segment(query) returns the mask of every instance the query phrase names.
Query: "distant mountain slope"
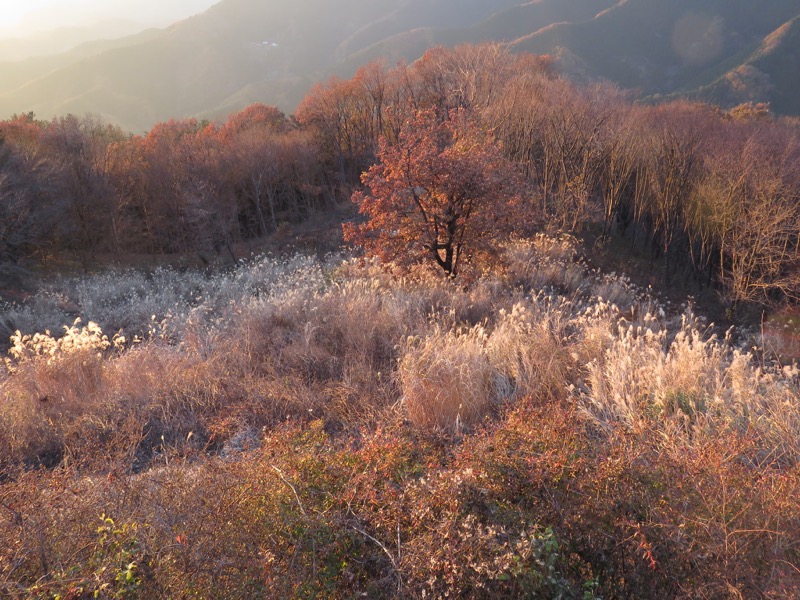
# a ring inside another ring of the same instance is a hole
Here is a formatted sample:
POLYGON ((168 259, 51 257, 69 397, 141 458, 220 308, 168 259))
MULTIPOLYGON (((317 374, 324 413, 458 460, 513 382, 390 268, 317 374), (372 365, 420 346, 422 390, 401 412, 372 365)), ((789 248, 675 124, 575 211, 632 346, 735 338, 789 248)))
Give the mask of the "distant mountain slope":
POLYGON ((619 0, 540 0, 536 2, 522 3, 508 9, 496 12, 488 18, 466 30, 462 35, 463 41, 488 40, 499 40, 512 41, 536 32, 543 28, 559 23, 579 23, 589 20, 616 4, 619 0))
POLYGON ((478 43, 488 41, 511 42, 520 37, 557 23, 568 22, 579 22, 590 19, 600 12, 614 5, 619 0, 538 0, 534 2, 499 2, 489 3, 494 9, 486 18, 475 20, 469 27, 457 27, 451 22, 440 28, 429 27, 403 31, 395 34, 353 53, 339 65, 337 70, 341 75, 351 72, 359 65, 381 57, 388 57, 390 62, 402 59, 412 60, 420 56, 427 49, 436 45, 452 46, 462 43, 478 43))
POLYGON ((207 11, 143 39, 117 42, 117 47, 102 49, 87 56, 78 50, 50 59, 0 65, 0 110, 0 115, 33 110, 44 118, 55 114, 93 112, 136 132, 147 129, 156 121, 191 115, 214 116, 257 100, 279 105, 290 112, 311 84, 326 76, 350 53, 387 34, 425 26, 438 27, 451 21, 466 26, 487 17, 498 6, 513 5, 515 1, 455 0, 344 0, 334 3, 324 0, 311 0, 301 3, 294 0, 224 0, 207 11))
POLYGON ((775 112, 787 114, 798 114, 798 106, 800 98, 800 15, 782 25, 763 40, 756 50, 743 61, 709 84, 694 91, 692 96, 724 105, 732 105, 748 102, 769 102, 775 112))
POLYGON ((427 0, 269 0, 223 0, 205 12, 167 28, 117 40, 83 45, 65 54, 0 65, 0 117, 32 110, 43 117, 66 113, 96 113, 137 133, 158 121, 189 116, 217 118, 257 100, 291 111, 312 84, 335 73, 349 77, 360 64, 379 58, 414 60, 431 45, 504 40, 515 50, 554 54, 559 68, 569 75, 590 79, 607 79, 626 87, 638 88, 645 95, 684 93, 729 104, 744 100, 771 101, 776 111, 800 115, 797 47, 799 6, 797 0, 668 0, 427 0))
POLYGON ((757 44, 768 34, 787 21, 800 14, 800 4, 795 0, 770 0, 766 2, 742 0, 622 0, 609 10, 588 21, 560 24, 518 39, 512 44, 516 50, 544 53, 561 47, 582 61, 593 74, 613 81, 624 87, 638 88, 647 94, 664 93, 696 86, 727 61, 734 60, 742 50, 757 44))
POLYGON ((65 52, 82 44, 100 39, 115 39, 125 36, 133 35, 148 28, 135 21, 122 19, 104 21, 81 27, 64 27, 51 31, 43 32, 22 38, 0 39, 0 61, 18 61, 37 56, 45 56, 65 52))

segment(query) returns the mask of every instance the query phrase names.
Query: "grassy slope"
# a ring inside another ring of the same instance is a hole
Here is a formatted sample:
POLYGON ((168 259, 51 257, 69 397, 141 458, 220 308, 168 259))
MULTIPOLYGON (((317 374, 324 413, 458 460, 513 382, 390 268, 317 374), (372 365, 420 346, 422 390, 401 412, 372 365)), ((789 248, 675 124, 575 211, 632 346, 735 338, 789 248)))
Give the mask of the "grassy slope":
POLYGON ((28 313, 13 317, 36 330, 62 320, 65 301, 87 319, 144 336, 144 342, 107 349, 99 331, 77 325, 59 343, 48 336, 18 341, 10 372, 0 377, 0 518, 0 592, 13 597, 108 594, 160 597, 418 597, 594 597, 793 597, 800 588, 798 577, 800 393, 796 369, 761 368, 755 358, 705 334, 703 322, 662 308, 623 279, 587 272, 571 241, 539 237, 507 246, 492 274, 456 285, 424 270, 402 277, 378 265, 301 258, 260 260, 214 276, 163 270, 149 277, 132 273, 54 282, 28 313))

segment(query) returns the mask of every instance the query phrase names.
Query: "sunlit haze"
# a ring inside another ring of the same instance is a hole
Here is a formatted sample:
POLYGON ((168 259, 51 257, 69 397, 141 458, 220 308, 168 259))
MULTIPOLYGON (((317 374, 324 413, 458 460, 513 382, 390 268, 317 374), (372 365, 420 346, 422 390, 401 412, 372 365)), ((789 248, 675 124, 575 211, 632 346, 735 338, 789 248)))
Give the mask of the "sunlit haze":
POLYGON ((23 0, 0 0, 0 38, 20 37, 61 27, 88 25, 112 19, 124 19, 134 21, 148 27, 165 26, 176 20, 198 13, 214 4, 219 0, 23 0))

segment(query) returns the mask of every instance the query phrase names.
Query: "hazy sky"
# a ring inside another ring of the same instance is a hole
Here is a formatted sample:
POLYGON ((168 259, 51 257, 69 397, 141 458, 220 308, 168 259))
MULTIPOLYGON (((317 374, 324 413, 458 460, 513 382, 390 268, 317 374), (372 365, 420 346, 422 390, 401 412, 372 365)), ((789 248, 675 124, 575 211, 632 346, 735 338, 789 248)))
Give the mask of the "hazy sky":
POLYGON ((24 36, 37 31, 46 31, 57 27, 90 24, 109 19, 120 18, 130 19, 147 26, 164 26, 173 22, 204 10, 220 0, 0 0, 0 37, 13 37, 24 36))

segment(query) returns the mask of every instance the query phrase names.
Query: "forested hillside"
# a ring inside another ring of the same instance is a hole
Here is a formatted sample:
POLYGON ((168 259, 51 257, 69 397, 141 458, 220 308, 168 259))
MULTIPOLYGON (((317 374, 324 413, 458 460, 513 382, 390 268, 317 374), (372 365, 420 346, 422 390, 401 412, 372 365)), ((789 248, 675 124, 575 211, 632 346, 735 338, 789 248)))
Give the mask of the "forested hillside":
POLYGON ((396 144, 407 119, 429 107, 442 116, 459 110, 497 141, 505 159, 524 175, 518 203, 500 213, 516 214, 529 230, 591 232, 628 238, 631 248, 662 267, 664 284, 678 276, 716 287, 726 303, 773 305, 795 300, 800 292, 797 256, 800 180, 796 121, 771 117, 761 105, 745 104, 727 113, 706 105, 677 102, 655 106, 638 105, 612 86, 577 87, 553 71, 551 58, 509 53, 497 44, 432 50, 408 68, 370 64, 349 80, 334 79, 313 89, 299 106, 294 121, 273 107, 254 105, 219 123, 191 119, 161 123, 142 136, 131 136, 99 119, 68 116, 44 122, 26 114, 0 123, 2 184, 0 270, 9 282, 29 267, 57 255, 72 257, 85 266, 128 254, 193 255, 208 260, 220 255, 233 256, 233 247, 275 232, 281 225, 302 222, 317 212, 340 205, 378 155, 380 139, 396 144))

